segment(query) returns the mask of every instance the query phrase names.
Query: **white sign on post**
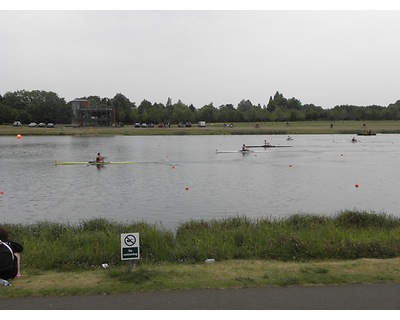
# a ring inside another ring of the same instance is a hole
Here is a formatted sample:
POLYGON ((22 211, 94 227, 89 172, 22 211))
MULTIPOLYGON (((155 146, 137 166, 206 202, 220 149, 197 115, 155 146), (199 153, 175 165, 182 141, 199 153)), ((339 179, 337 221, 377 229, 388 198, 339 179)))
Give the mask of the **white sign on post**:
POLYGON ((139 244, 139 233, 123 233, 125 234, 121 234, 121 260, 129 260, 140 259, 139 244))

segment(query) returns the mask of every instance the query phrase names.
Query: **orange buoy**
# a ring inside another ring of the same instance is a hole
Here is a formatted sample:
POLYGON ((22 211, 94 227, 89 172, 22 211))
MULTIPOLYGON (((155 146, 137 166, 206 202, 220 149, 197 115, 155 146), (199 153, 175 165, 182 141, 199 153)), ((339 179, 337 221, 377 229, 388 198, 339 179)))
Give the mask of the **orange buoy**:
POLYGON ((18 140, 22 138, 23 137, 19 134, 16 136, 18 140))

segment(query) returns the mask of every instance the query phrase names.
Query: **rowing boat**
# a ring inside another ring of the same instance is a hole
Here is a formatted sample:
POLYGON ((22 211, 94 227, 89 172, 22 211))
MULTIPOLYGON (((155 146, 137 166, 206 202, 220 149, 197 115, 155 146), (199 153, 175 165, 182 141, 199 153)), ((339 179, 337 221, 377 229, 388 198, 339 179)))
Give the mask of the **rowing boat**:
POLYGON ((87 161, 86 162, 82 161, 78 161, 72 162, 74 161, 66 162, 60 162, 56 160, 55 159, 54 164, 55 166, 60 165, 100 165, 119 164, 134 164, 137 162, 117 162, 109 161, 105 162, 87 161))
POLYGON ((282 147, 291 147, 293 146, 281 145, 246 145, 247 148, 267 148, 282 147))
POLYGON ((251 150, 225 150, 227 151, 221 150, 223 151, 216 150, 216 153, 241 153, 243 154, 252 153, 255 151, 251 150))

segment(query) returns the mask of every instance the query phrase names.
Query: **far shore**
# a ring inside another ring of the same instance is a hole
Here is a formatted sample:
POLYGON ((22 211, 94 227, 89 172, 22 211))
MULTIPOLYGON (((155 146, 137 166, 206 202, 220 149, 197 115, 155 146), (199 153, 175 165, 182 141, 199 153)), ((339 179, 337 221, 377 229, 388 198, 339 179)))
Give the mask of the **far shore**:
POLYGON ((248 123, 212 123, 206 123, 206 127, 198 127, 196 123, 189 127, 178 127, 178 124, 173 124, 169 127, 159 127, 156 125, 151 128, 137 128, 133 125, 129 125, 112 127, 76 127, 66 124, 56 124, 54 128, 41 128, 35 127, 31 128, 25 125, 15 127, 11 125, 0 125, 0 136, 15 136, 19 135, 24 136, 49 135, 86 136, 101 136, 124 135, 133 136, 174 135, 275 135, 279 134, 284 135, 315 134, 347 134, 351 135, 364 134, 368 132, 379 134, 400 134, 400 121, 392 121, 316 121, 288 122, 270 122, 248 123))

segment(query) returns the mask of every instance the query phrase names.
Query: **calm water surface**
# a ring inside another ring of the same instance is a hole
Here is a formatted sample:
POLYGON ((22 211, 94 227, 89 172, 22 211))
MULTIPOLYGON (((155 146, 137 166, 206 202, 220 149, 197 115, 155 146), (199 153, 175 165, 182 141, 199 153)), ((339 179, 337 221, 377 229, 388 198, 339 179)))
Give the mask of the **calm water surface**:
POLYGON ((297 213, 310 213, 322 215, 333 215, 344 209, 367 210, 399 216, 399 204, 398 189, 400 174, 398 163, 400 152, 400 135, 379 135, 368 137, 358 137, 359 142, 351 143, 352 135, 305 135, 293 136, 294 141, 286 141, 286 136, 171 136, 149 137, 126 136, 104 137, 23 137, 20 141, 14 137, 0 137, 0 222, 27 224, 42 221, 77 223, 86 220, 99 217, 120 222, 145 221, 173 228, 181 222, 193 219, 215 219, 239 215, 251 218, 274 217, 284 217, 297 213), (91 166, 54 166, 54 161, 86 161, 94 159, 97 152, 101 152, 111 161, 137 161, 131 165, 109 165, 101 169, 91 166), (289 145, 293 147, 281 148, 257 149, 254 153, 243 155, 239 153, 216 153, 216 149, 228 151, 239 150, 242 144, 261 145, 265 139, 275 145, 289 145))

